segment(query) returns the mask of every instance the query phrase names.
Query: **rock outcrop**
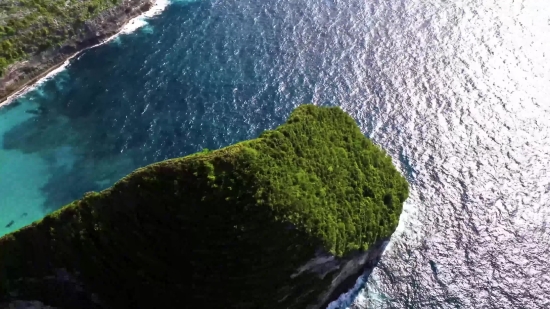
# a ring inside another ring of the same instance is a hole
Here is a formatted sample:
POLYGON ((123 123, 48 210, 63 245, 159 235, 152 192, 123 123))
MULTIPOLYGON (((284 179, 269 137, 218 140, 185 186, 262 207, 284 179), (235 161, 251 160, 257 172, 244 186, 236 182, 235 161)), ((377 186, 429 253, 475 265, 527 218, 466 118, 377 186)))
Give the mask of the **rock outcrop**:
POLYGON ((382 254, 385 244, 397 226, 403 203, 408 195, 408 184, 394 167, 389 156, 361 133, 354 120, 338 108, 326 108, 304 105, 294 111, 287 122, 275 130, 265 132, 258 138, 213 151, 207 151, 154 164, 138 170, 121 180, 111 188, 98 193, 93 192, 37 222, 0 239, 0 302, 8 305, 18 301, 36 301, 55 308, 149 308, 152 303, 159 308, 194 308, 198 303, 207 308, 279 308, 312 309, 323 308, 352 286, 361 274, 372 269, 382 254))

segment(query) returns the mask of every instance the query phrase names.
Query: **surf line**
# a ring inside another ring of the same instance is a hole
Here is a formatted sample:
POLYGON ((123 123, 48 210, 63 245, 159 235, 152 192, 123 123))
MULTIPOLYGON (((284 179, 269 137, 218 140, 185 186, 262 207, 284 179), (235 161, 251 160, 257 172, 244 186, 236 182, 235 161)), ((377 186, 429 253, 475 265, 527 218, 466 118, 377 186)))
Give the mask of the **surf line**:
POLYGON ((16 99, 25 94, 35 89, 42 84, 67 68, 71 60, 85 51, 105 44, 111 41, 122 34, 129 34, 146 25, 147 25, 146 19, 151 18, 163 12, 170 3, 170 0, 153 0, 153 5, 145 12, 131 19, 119 29, 116 33, 97 44, 84 48, 67 57, 64 61, 52 67, 36 77, 30 80, 19 89, 7 97, 4 101, 0 102, 0 108, 1 108, 11 103, 16 99))

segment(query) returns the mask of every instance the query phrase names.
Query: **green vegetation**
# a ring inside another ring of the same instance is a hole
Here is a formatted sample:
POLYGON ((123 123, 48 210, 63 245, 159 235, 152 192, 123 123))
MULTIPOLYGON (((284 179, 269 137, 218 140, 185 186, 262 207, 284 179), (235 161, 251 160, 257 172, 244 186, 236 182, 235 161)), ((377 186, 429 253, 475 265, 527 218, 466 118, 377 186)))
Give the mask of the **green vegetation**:
POLYGON ((78 34, 83 27, 85 21, 93 17, 106 9, 115 5, 121 0, 1 0, 0 5, 0 76, 8 65, 24 59, 29 55, 38 53, 50 47, 62 44, 70 38, 78 34))
POLYGON ((206 150, 186 157, 162 162, 137 170, 104 192, 91 193, 28 227, 0 239, 0 297, 14 291, 28 299, 38 299, 55 307, 62 307, 66 300, 51 283, 45 284, 40 280, 63 268, 74 274, 87 290, 96 293, 108 308, 140 308, 153 302, 159 307, 186 308, 189 303, 201 303, 208 308, 304 308, 315 303, 338 272, 334 271, 322 279, 309 271, 291 278, 297 269, 313 257, 318 249, 344 257, 356 250, 364 250, 379 240, 388 238, 396 227, 403 203, 408 195, 408 184, 393 166, 390 157, 361 133, 354 120, 338 108, 321 108, 306 104, 296 109, 285 124, 272 131, 266 131, 258 138, 213 151, 206 150))

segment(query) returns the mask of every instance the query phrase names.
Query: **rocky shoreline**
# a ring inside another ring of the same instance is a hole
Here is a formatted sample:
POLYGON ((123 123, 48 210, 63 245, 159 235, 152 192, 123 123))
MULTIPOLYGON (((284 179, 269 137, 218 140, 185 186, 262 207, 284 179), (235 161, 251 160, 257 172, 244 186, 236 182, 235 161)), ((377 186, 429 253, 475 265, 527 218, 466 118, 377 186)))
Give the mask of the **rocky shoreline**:
POLYGON ((85 22, 79 34, 69 40, 59 48, 52 48, 38 54, 32 56, 25 61, 13 64, 0 79, 0 105, 12 95, 20 91, 35 82, 63 64, 66 60, 86 49, 99 44, 120 31, 124 25, 128 23, 131 19, 140 15, 146 12, 153 6, 153 0, 127 0, 121 4, 106 10, 102 12, 94 18, 85 22))
POLYGON ((353 288, 360 277, 368 278, 381 259, 384 252, 390 240, 389 238, 385 238, 372 245, 366 252, 356 252, 351 258, 345 259, 339 259, 339 268, 340 270, 331 283, 330 287, 319 298, 319 302, 317 306, 312 308, 321 309, 327 308, 331 302, 338 300, 339 297, 353 288))

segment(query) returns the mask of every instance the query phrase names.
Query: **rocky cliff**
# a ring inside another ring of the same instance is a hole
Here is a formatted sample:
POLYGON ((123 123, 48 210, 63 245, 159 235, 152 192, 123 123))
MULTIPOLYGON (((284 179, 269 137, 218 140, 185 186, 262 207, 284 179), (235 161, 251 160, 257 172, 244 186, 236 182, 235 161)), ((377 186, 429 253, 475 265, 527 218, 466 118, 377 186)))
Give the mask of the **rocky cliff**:
POLYGON ((99 193, 93 192, 35 223, 0 239, 0 303, 7 305, 23 301, 59 308, 150 308, 153 303, 159 308, 194 308, 198 303, 207 308, 323 308, 352 286, 357 278, 376 264, 387 241, 397 225, 403 204, 408 195, 408 185, 383 150, 364 137, 353 119, 338 108, 321 108, 306 104, 296 109, 285 124, 254 139, 214 151, 206 151, 185 157, 161 162, 138 170, 121 180, 111 188, 99 193))
MULTIPOLYGON (((15 53, 19 52, 21 56, 12 56, 16 61, 5 69, 0 70, 0 102, 22 87, 35 81, 64 62, 68 58, 77 52, 100 43, 104 40, 118 32, 131 18, 135 17, 148 10, 152 4, 151 0, 127 0, 102 10, 86 20, 72 21, 69 17, 63 18, 58 18, 49 24, 42 21, 46 18, 38 18, 36 23, 45 23, 45 28, 42 24, 34 26, 35 32, 43 31, 33 35, 33 30, 24 29, 11 35, 0 35, 0 43, 4 50, 0 54, 9 54, 8 47, 15 49, 15 53), (48 47, 54 40, 60 42, 48 47), (48 39, 47 43, 41 42, 48 39), (63 24, 66 19, 67 25, 63 24)), ((18 15, 18 11, 14 12, 8 12, 5 14, 18 15)), ((2 21, 0 17, 0 27, 2 21)))

